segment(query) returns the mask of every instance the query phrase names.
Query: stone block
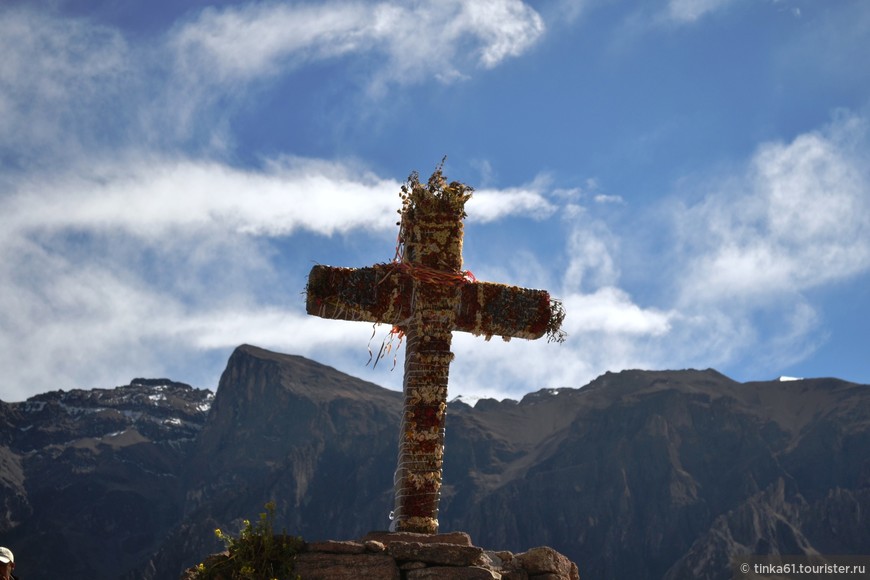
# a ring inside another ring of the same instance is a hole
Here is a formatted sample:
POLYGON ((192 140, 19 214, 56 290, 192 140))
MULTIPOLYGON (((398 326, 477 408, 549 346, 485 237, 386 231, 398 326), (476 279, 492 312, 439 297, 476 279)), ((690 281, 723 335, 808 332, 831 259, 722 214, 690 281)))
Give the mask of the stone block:
POLYGON ((417 561, 412 561, 410 562, 406 562, 399 565, 400 570, 406 571, 411 570, 415 570, 424 568, 428 567, 426 563, 417 561))
POLYGON ((398 561, 420 561, 432 565, 471 566, 482 563, 483 549, 479 547, 450 544, 429 544, 396 542, 387 545, 387 553, 398 561))
POLYGON ((363 543, 366 551, 375 553, 384 552, 387 547, 381 542, 373 540, 368 540, 363 543))
POLYGON ((579 573, 576 565, 563 555, 557 552, 553 549, 545 546, 530 549, 526 552, 516 555, 515 559, 520 566, 528 572, 530 578, 534 578, 538 575, 549 574, 555 574, 557 579, 562 579, 579 580, 579 573))
POLYGON ((295 572, 305 580, 358 580, 363 578, 367 580, 400 580, 400 572, 393 558, 385 554, 342 554, 315 552, 307 552, 298 555, 296 561, 295 572))
POLYGON ((497 572, 481 567, 465 567, 440 566, 436 567, 429 567, 417 570, 407 572, 406 580, 502 580, 502 576, 497 572))
POLYGON ((368 533, 361 541, 373 540, 386 544, 397 542, 431 543, 448 544, 452 544, 466 546, 472 546, 471 538, 466 532, 451 532, 435 534, 426 534, 407 532, 396 532, 374 531, 368 533))
POLYGON ((339 554, 362 554, 366 549, 364 544, 360 542, 350 541, 340 541, 328 540, 330 541, 313 542, 306 544, 304 551, 309 552, 317 552, 339 554))

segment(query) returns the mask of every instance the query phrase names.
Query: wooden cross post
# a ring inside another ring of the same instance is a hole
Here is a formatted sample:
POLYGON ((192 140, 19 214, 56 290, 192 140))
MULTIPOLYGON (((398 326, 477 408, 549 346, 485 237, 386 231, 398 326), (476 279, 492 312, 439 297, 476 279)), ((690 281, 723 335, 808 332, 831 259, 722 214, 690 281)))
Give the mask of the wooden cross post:
POLYGON ((311 269, 307 289, 307 313, 327 318, 393 324, 393 332, 406 340, 403 389, 404 403, 395 486, 395 505, 391 530, 435 534, 438 529, 438 508, 441 485, 449 365, 454 355, 450 349, 453 330, 491 337, 536 339, 548 333, 550 340, 565 340, 560 328, 564 315, 561 304, 544 291, 476 281, 461 269, 464 207, 473 189, 457 182, 447 183, 439 167, 424 186, 414 172, 403 187, 399 242, 394 262, 362 268, 340 268, 318 265, 311 269))

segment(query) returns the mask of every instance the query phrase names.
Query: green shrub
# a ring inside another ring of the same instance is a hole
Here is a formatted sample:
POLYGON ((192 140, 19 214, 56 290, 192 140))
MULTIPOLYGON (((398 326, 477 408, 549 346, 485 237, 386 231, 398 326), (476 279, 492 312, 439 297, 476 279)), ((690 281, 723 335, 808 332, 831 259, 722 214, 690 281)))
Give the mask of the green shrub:
POLYGON ((226 546, 227 552, 207 559, 196 567, 193 580, 299 580, 299 576, 294 574, 295 557, 304 543, 300 537, 288 536, 284 530, 279 536, 274 533, 273 525, 275 508, 275 502, 265 503, 266 513, 259 513, 259 519, 254 525, 248 520, 243 520, 243 526, 237 539, 217 528, 214 533, 226 546))

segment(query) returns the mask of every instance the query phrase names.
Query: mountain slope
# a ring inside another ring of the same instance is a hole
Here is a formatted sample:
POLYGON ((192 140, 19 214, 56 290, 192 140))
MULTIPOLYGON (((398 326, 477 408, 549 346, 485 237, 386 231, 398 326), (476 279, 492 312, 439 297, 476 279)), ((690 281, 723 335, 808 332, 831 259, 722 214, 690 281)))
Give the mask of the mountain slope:
MULTIPOLYGON (((515 401, 480 400, 473 408, 459 401, 449 404, 440 522, 442 531, 467 530, 479 546, 518 551, 546 543, 578 563, 583 578, 731 578, 730 557, 743 553, 862 553, 870 538, 870 388, 833 379, 737 383, 714 370, 609 372, 581 389, 542 390, 515 401)), ((45 542, 80 543, 80 537, 59 526, 61 520, 90 521, 88 529, 101 540, 110 529, 132 548, 125 560, 92 572, 100 577, 167 579, 219 548, 212 531, 217 527, 236 532, 244 518, 256 517, 268 500, 277 501, 277 524, 308 539, 352 539, 389 525, 401 395, 298 356, 284 355, 245 345, 231 355, 207 418, 180 443, 172 445, 139 426, 117 441, 105 433, 114 417, 101 418, 101 428, 42 422, 27 406, 41 403, 0 404, 0 508, 7 508, 0 530, 19 541, 22 562, 38 557, 45 542), (86 503, 73 512, 58 499, 76 496, 116 498, 105 504, 86 503), (40 462, 55 456, 64 458, 57 473, 40 462), (147 539, 132 532, 130 522, 150 530, 147 539), (144 465, 163 477, 146 478, 144 465), (148 493, 132 482, 144 478, 148 493), (141 502, 151 502, 147 518, 141 502), (130 514, 126 525, 118 514, 130 514)), ((83 563, 98 559, 90 544, 81 542, 83 563)), ((27 578, 56 577, 48 569, 28 571, 27 578)))
POLYGON ((160 547, 167 529, 176 524, 183 499, 178 477, 189 448, 205 421, 213 394, 165 379, 155 380, 136 379, 129 385, 111 389, 56 391, 37 396, 23 403, 0 403, 0 468, 0 505, 6 508, 0 521, 3 544, 14 547, 21 576, 31 578, 116 578, 129 569, 138 568, 160 547))

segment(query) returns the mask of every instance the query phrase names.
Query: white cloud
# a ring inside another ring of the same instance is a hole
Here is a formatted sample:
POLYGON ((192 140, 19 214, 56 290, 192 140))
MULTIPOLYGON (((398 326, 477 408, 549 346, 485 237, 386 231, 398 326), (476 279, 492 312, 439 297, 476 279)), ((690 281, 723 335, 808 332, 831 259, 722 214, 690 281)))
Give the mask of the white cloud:
POLYGON ((247 343, 300 355, 315 355, 322 349, 358 349, 364 352, 365 344, 360 343, 360 337, 371 333, 371 325, 338 320, 327 322, 299 311, 283 309, 272 306, 241 308, 203 312, 182 319, 173 330, 196 348, 204 350, 233 348, 241 343, 247 343))
MULTIPOLYGON (((375 176, 352 163, 296 158, 275 159, 259 170, 243 170, 213 161, 130 156, 59 174, 7 180, 0 208, 6 222, 0 240, 4 261, 0 270, 0 364, 10 370, 9 383, 45 388, 111 384, 141 373, 142 367, 165 368, 179 358, 227 350, 243 342, 308 356, 394 388, 401 382, 401 370, 365 372, 370 325, 322 320, 302 314, 302 297, 278 301, 257 296, 265 286, 281 285, 286 293, 300 292, 309 263, 278 273, 264 245, 269 239, 311 232, 322 236, 394 230, 399 182, 375 176), (114 360, 113 369, 94 369, 88 361, 114 360)), ((579 386, 604 371, 632 367, 725 366, 751 351, 755 361, 773 366, 798 360, 818 346, 820 315, 802 293, 816 286, 847 278, 870 267, 868 165, 863 156, 864 125, 860 118, 845 115, 824 130, 761 146, 740 176, 704 182, 710 194, 673 216, 682 248, 674 257, 675 291, 657 305, 643 305, 620 286, 621 236, 589 212, 578 212, 566 241, 564 271, 527 253, 521 258, 566 306, 568 343, 486 341, 456 333, 455 391, 515 395, 516 387, 579 386), (755 317, 760 310, 778 322, 774 331, 764 329, 755 317)), ((476 192, 470 212, 484 222, 514 215, 553 218, 555 207, 542 192, 547 184, 539 180, 525 187, 476 192)), ((377 347, 388 329, 382 327, 372 344, 377 347)), ((569 204, 574 196, 554 196, 553 200, 569 204)))
POLYGON ((538 185, 533 184, 527 187, 505 188, 500 190, 490 189, 475 190, 467 205, 470 221, 484 223, 498 220, 510 215, 540 219, 548 217, 558 209, 546 199, 538 185))
POLYGON ((570 24, 577 20, 591 5, 596 3, 595 0, 558 0, 552 4, 552 15, 548 20, 570 24))
MULTIPOLYGON (((722 10, 730 5, 736 4, 741 0, 668 0, 666 12, 666 18, 671 21, 681 24, 692 24, 712 13, 722 10)), ((793 7, 787 12, 796 18, 801 18, 801 10, 797 7, 793 7)), ((793 0, 767 0, 770 4, 791 3, 793 0)))
MULTIPOLYGON (((662 352, 656 346, 669 340, 676 313, 640 305, 624 290, 618 287, 620 274, 616 254, 619 238, 602 222, 592 220, 585 212, 570 220, 571 231, 565 243, 564 254, 568 261, 567 269, 559 271, 558 262, 550 256, 545 262, 528 253, 523 256, 524 269, 538 272, 533 277, 557 299, 561 299, 567 314, 563 328, 569 334, 565 344, 551 344, 545 340, 529 341, 516 339, 506 343, 494 338, 490 343, 463 333, 454 333, 453 348, 457 356, 451 367, 451 384, 456 385, 465 393, 484 393, 488 396, 516 398, 531 390, 557 386, 581 386, 603 372, 628 368, 652 368, 660 365, 662 352)), ((569 199, 573 196, 556 197, 569 199)))
MULTIPOLYGON (((226 116, 215 120, 215 105, 312 62, 346 59, 377 89, 390 85, 462 78, 476 67, 491 68, 528 51, 545 32, 540 17, 529 5, 515 0, 451 1, 438 3, 252 3, 202 11, 148 47, 135 45, 118 31, 90 21, 22 10, 3 10, 0 27, 0 148, 25 162, 0 182, 0 366, 8 370, 0 399, 9 399, 49 388, 110 385, 154 369, 183 368, 179 361, 229 349, 243 341, 308 356, 361 375, 371 326, 304 316, 300 292, 309 263, 278 264, 275 239, 291 247, 299 235, 352 248, 370 235, 395 231, 399 181, 378 176, 352 162, 288 157, 272 160, 255 169, 235 167, 214 156, 177 152, 192 128, 204 127, 208 143, 233 143, 226 116)), ((595 219, 595 205, 583 208, 579 201, 619 202, 618 196, 603 194, 593 179, 580 188, 550 190, 548 177, 513 188, 478 190, 469 203, 470 221, 493 222, 511 216, 533 218, 547 228, 576 221, 563 248, 538 260, 530 250, 519 250, 503 261, 565 300, 569 341, 560 347, 541 341, 486 342, 457 332, 452 386, 464 392, 510 393, 510 389, 583 384, 602 371, 631 367, 718 366, 747 354, 772 365, 799 359, 816 347, 823 315, 806 296, 808 290, 852 277, 870 268, 870 198, 865 127, 860 117, 844 116, 823 130, 762 146, 736 177, 707 179, 702 188, 710 193, 660 227, 677 230, 680 252, 645 256, 655 265, 674 280, 673 292, 655 302, 621 286, 622 233, 595 219), (756 317, 760 311, 778 323, 768 332, 756 317)), ((729 1, 675 2, 669 4, 673 20, 690 23, 728 5, 729 1)), ((396 387, 402 374, 379 369, 368 379, 396 387)), ((480 264, 481 272, 500 272, 495 264, 480 264)))
POLYGON ((385 6, 370 8, 361 3, 339 3, 308 5, 264 2, 238 5, 221 9, 210 7, 202 11, 195 20, 177 28, 170 41, 179 57, 184 74, 199 76, 198 70, 222 82, 246 80, 272 74, 285 65, 301 64, 305 61, 326 59, 359 50, 372 41, 387 34, 390 27, 386 25, 393 17, 385 6))
POLYGON ((242 170, 212 161, 153 159, 130 159, 95 172, 81 167, 81 174, 60 174, 43 179, 33 178, 1 203, 11 229, 38 229, 81 228, 87 230, 122 230, 144 238, 152 238, 180 228, 210 228, 257 235, 288 235, 301 229, 327 235, 359 228, 376 230, 394 227, 397 201, 400 182, 378 178, 370 174, 356 174, 350 165, 312 160, 294 159, 273 163, 264 171, 242 170))
MULTIPOLYGON (((0 394, 6 400, 20 393, 59 387, 114 384, 142 373, 142 368, 165 369, 185 357, 232 347, 243 342, 311 356, 328 363, 356 365, 365 359, 367 335, 372 331, 363 324, 321 321, 303 314, 301 292, 310 262, 298 262, 278 272, 268 240, 289 239, 305 231, 320 236, 353 236, 358 241, 367 232, 390 235, 396 228, 400 182, 377 177, 354 163, 297 158, 275 159, 258 170, 234 168, 215 161, 130 155, 50 174, 9 177, 3 185, 0 208, 5 224, 0 236, 0 253, 6 257, 0 266, 0 365, 9 370, 8 381, 17 391, 0 394), (110 370, 95 362, 113 360, 110 370)), ((524 187, 480 192, 480 220, 491 221, 511 216, 528 217, 552 210, 541 194, 524 187)))
POLYGON ((99 133, 106 128, 106 103, 124 101, 120 97, 135 80, 130 73, 127 43, 116 30, 79 19, 58 19, 36 11, 0 7, 0 92, 0 153, 6 152, 12 159, 19 160, 30 155, 78 151, 83 140, 99 141, 99 133))
POLYGON ((516 0, 476 0, 464 2, 454 24, 465 23, 465 32, 478 36, 483 41, 480 51, 480 63, 488 69, 500 64, 506 58, 519 56, 529 48, 544 31, 543 21, 533 9, 524 3, 516 0))
POLYGON ((484 394, 498 398, 510 397, 519 398, 528 392, 547 387, 580 387, 606 371, 630 368, 658 368, 661 364, 660 353, 647 344, 667 340, 670 315, 651 309, 642 309, 632 302, 625 292, 615 288, 603 288, 591 294, 563 296, 567 315, 564 328, 568 333, 567 341, 561 344, 549 343, 544 339, 533 341, 514 339, 507 343, 495 338, 488 342, 464 333, 454 333, 453 348, 456 357, 451 366, 451 388, 465 393, 484 394))
POLYGON ((139 41, 93 19, 63 16, 49 9, 1 8, 0 29, 0 150, 21 166, 50 165, 96 151, 114 151, 119 147, 175 149, 181 144, 210 152, 226 152, 232 145, 231 119, 250 92, 294 73, 303 65, 337 58, 352 58, 348 80, 373 95, 383 95, 388 86, 414 84, 438 78, 446 82, 466 77, 474 68, 491 68, 527 52, 544 33, 543 21, 533 9, 519 0, 455 1, 443 2, 351 2, 307 3, 255 2, 202 10, 164 34, 139 41))
POLYGON ((764 300, 784 293, 797 292, 849 277, 870 267, 870 166, 857 145, 866 133, 865 121, 856 117, 846 117, 834 122, 827 130, 800 135, 790 143, 768 143, 758 149, 743 179, 732 180, 678 217, 689 253, 682 298, 684 302, 717 301, 731 298, 764 300))
POLYGON ((564 288, 572 293, 584 290, 588 291, 615 285, 619 277, 619 269, 613 254, 618 243, 617 237, 601 222, 580 221, 572 230, 568 238, 566 251, 569 258, 569 264, 564 275, 564 288))
POLYGON ((681 241, 681 253, 674 257, 675 316, 670 341, 691 361, 706 361, 706 365, 727 365, 749 354, 760 372, 793 363, 810 355, 826 338, 822 317, 806 295, 811 290, 845 280, 870 270, 870 164, 866 155, 866 120, 853 115, 842 114, 822 130, 799 135, 789 143, 764 143, 743 170, 729 177, 708 177, 697 188, 709 191, 698 203, 675 212, 674 227, 681 241))
POLYGON ((603 204, 616 204, 621 205, 625 203, 624 199, 621 196, 617 195, 597 194, 593 198, 596 203, 603 204))
POLYGON ((77 386, 106 386, 113 383, 98 384, 90 381, 114 381, 116 372, 131 372, 134 365, 154 355, 153 340, 163 324, 169 327, 176 311, 174 300, 164 300, 159 291, 137 285, 127 278, 127 271, 117 272, 100 264, 79 261, 27 240, 17 240, 17 244, 4 244, 0 288, 2 331, 0 335, 0 360, 8 372, 2 398, 8 400, 24 393, 77 386), (110 366, 99 361, 113 361, 110 366))
POLYGON ((248 80, 273 74, 279 69, 351 54, 384 56, 374 79, 375 83, 414 83, 427 75, 437 75, 445 81, 461 77, 466 53, 474 55, 478 66, 493 68, 508 58, 519 56, 530 48, 544 32, 543 20, 533 9, 519 0, 451 0, 446 2, 391 3, 333 2, 322 4, 262 3, 202 11, 199 17, 176 30, 171 41, 177 52, 185 75, 205 76, 221 82, 248 80))
POLYGON ((583 194, 583 190, 577 186, 573 188, 557 188, 552 191, 551 194, 554 198, 570 201, 576 200, 580 198, 583 194))
POLYGON ((669 0, 668 5, 668 16, 675 21, 689 23, 693 22, 707 14, 734 2, 736 0, 669 0))
POLYGON ((660 336, 668 333, 671 327, 669 314, 655 309, 643 309, 633 302, 625 291, 611 286, 601 288, 590 294, 574 294, 564 298, 564 306, 571 315, 566 319, 565 330, 571 335, 582 333, 604 333, 612 335, 660 336))
MULTIPOLYGON (((239 233, 268 236, 289 235, 301 230, 327 235, 358 230, 395 230, 400 182, 378 177, 352 163, 288 157, 268 162, 262 170, 239 169, 214 161, 205 160, 129 157, 122 160, 97 164, 72 172, 29 178, 17 184, 13 194, 0 201, 0 208, 6 217, 7 231, 50 230, 76 228, 87 230, 120 230, 145 238, 152 238, 180 228, 212 228, 239 233)), ((512 216, 540 219, 553 213, 556 209, 534 186, 475 191, 468 205, 474 221, 489 222, 512 216)))

